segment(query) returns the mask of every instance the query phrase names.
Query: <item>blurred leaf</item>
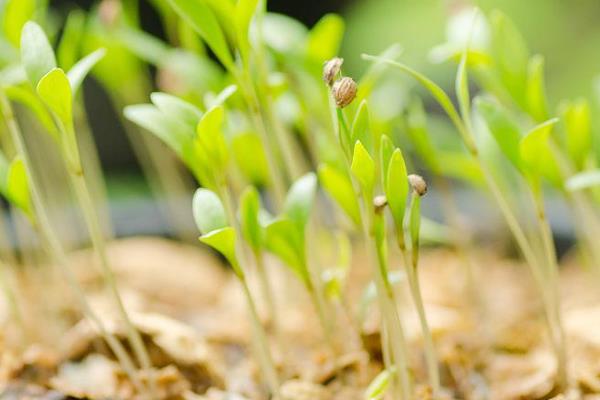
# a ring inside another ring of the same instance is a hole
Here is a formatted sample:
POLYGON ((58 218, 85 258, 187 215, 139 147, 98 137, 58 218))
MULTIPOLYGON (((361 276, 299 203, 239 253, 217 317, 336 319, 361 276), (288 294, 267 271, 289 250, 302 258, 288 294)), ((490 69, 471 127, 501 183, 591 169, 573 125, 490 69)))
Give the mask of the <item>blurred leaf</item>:
POLYGON ((19 48, 20 44, 21 32, 25 23, 33 17, 35 10, 35 0, 7 0, 3 5, 3 31, 5 36, 12 45, 19 48))
POLYGON ((304 245, 304 239, 299 231, 296 223, 290 219, 284 218, 273 221, 266 226, 265 245, 268 250, 276 256, 296 273, 305 285, 310 285, 310 280, 306 264, 304 245))
POLYGON ((85 28, 86 16, 84 12, 80 9, 75 9, 68 14, 56 53, 58 61, 62 68, 69 70, 76 62, 80 53, 81 42, 83 38, 85 28))
POLYGON ((319 179, 323 188, 337 203, 348 216, 356 226, 360 226, 361 221, 359 204, 358 204, 351 180, 345 175, 329 164, 323 164, 318 171, 319 179))
MULTIPOLYGON (((223 65, 229 69, 233 68, 233 60, 226 40, 218 21, 210 7, 202 0, 168 0, 171 5, 182 19, 186 20, 200 35, 205 41, 223 65)), ((230 13, 229 17, 234 16, 230 13)))
POLYGON ((80 60, 69 70, 67 74, 71 87, 72 92, 74 96, 80 87, 84 79, 89 73, 96 64, 105 56, 106 50, 101 48, 89 54, 80 60))
POLYGON ((338 14, 325 14, 311 30, 308 35, 307 52, 309 58, 319 63, 322 63, 334 57, 338 54, 344 31, 344 21, 338 14))
POLYGON ((542 176, 549 178, 554 184, 561 179, 556 177, 556 163, 548 145, 548 140, 553 127, 559 120, 555 118, 538 125, 532 129, 521 139, 520 146, 520 152, 526 177, 529 179, 533 186, 534 191, 539 190, 539 178, 542 176))
POLYGON ((152 103, 164 114, 179 121, 194 130, 202 116, 202 112, 194 105, 175 96, 160 92, 155 92, 150 95, 152 103))
POLYGON ((315 199, 317 187, 317 179, 314 173, 310 172, 301 177, 293 183, 287 194, 284 205, 284 211, 287 217, 296 223, 303 230, 309 219, 315 199))
POLYGON ((518 170, 522 169, 521 155, 519 147, 521 136, 519 128, 516 124, 510 117, 505 109, 495 102, 484 98, 478 97, 476 100, 476 105, 479 112, 485 121, 490 132, 496 141, 502 152, 507 158, 518 170))
POLYGON ((199 238, 200 241, 216 250, 224 256, 232 266, 233 270, 239 278, 243 278, 244 274, 237 259, 235 248, 235 230, 231 227, 224 227, 210 232, 203 235, 199 238))
POLYGON ((351 129, 350 143, 355 143, 359 141, 363 144, 369 153, 373 151, 373 138, 370 126, 369 113, 367 103, 364 99, 360 104, 355 116, 351 129))
POLYGON ((225 210, 221 201, 217 195, 213 191, 202 188, 196 190, 193 199, 193 213, 195 222, 199 230, 203 235, 229 226, 225 210))
POLYGON ((138 57, 147 62, 154 65, 162 65, 165 61, 169 59, 171 50, 169 46, 159 39, 143 31, 132 29, 127 27, 123 27, 118 30, 117 37, 124 45, 138 57))
POLYGON ((40 79, 37 88, 37 93, 62 124, 64 129, 68 130, 72 125, 72 95, 70 83, 67 76, 61 68, 54 68, 40 79))
POLYGON ((240 224, 242 235, 254 251, 258 251, 263 247, 264 236, 263 227, 259 224, 260 201, 260 196, 258 192, 254 187, 250 186, 241 195, 239 204, 240 224))
POLYGON ((483 181, 483 175, 478 162, 469 155, 464 153, 445 151, 447 152, 439 152, 437 156, 440 164, 444 166, 442 171, 445 176, 462 180, 474 185, 482 185, 483 181))
POLYGON ((237 92, 237 85, 233 84, 226 87, 216 96, 208 101, 205 100, 206 108, 212 108, 224 104, 231 96, 237 92))
POLYGON ((546 93, 544 79, 544 58, 540 55, 535 55, 529 60, 528 71, 528 75, 526 95, 527 103, 527 109, 530 115, 537 121, 543 121, 548 119, 546 93))
POLYGON ((222 129, 224 118, 224 109, 221 105, 206 112, 197 124, 196 133, 196 144, 199 149, 199 155, 208 159, 211 170, 214 174, 224 173, 228 157, 227 147, 222 129))
POLYGON ((357 179, 366 195, 371 196, 374 188, 375 174, 375 162, 360 141, 357 141, 354 147, 354 151, 351 166, 351 170, 353 174, 357 179))
POLYGON ((388 168, 395 149, 394 145, 391 139, 386 135, 382 135, 380 141, 380 165, 381 181, 385 189, 387 184, 388 174, 388 168))
POLYGON ((43 126, 57 142, 60 140, 60 135, 50 113, 42 101, 31 90, 18 86, 10 86, 5 89, 5 92, 9 99, 13 101, 18 102, 26 106, 30 111, 34 113, 43 126))
POLYGON ((427 126, 426 115, 421 100, 417 97, 415 97, 408 106, 406 120, 409 136, 414 147, 419 156, 432 171, 436 174, 441 174, 441 169, 439 160, 437 156, 437 151, 431 142, 427 126))
POLYGON ((262 33, 265 42, 269 47, 277 52, 284 54, 292 54, 300 51, 306 39, 307 33, 306 27, 296 20, 283 14, 271 13, 267 13, 263 19, 262 33))
POLYGON ((508 91, 520 106, 526 107, 526 89, 528 74, 529 51, 523 38, 513 23, 504 14, 497 10, 494 10, 491 15, 492 37, 492 42, 493 56, 501 79, 508 91))
POLYGON ((600 169, 581 172, 570 177, 567 181, 565 187, 570 191, 575 191, 585 189, 596 186, 600 186, 600 169))
POLYGON ((470 113, 471 103, 468 84, 467 54, 469 48, 465 48, 461 57, 458 67, 455 85, 456 94, 458 99, 459 107, 462 117, 466 124, 470 124, 470 113))
POLYGON ((258 0, 238 0, 238 1, 235 7, 235 24, 238 46, 243 59, 248 60, 250 51, 249 32, 250 24, 257 7, 258 0))
POLYGON ((260 136, 252 132, 238 134, 232 140, 231 145, 234 159, 239 169, 252 184, 259 185, 264 185, 268 183, 269 177, 268 165, 264 148, 260 136))
POLYGON ((34 87, 36 87, 41 78, 57 66, 54 53, 46 35, 40 26, 34 22, 30 21, 24 24, 21 36, 21 60, 29 78, 34 87))
POLYGON ((591 112, 589 102, 583 98, 572 102, 567 102, 562 105, 562 115, 566 130, 566 146, 569 156, 574 163, 578 170, 582 169, 589 154, 592 148, 591 112))
POLYGON ((27 174, 23 160, 17 156, 10 164, 8 168, 7 180, 6 184, 7 188, 7 194, 12 203, 22 210, 29 218, 33 218, 30 196, 30 192, 27 178, 27 174))
POLYGON ((393 376, 392 371, 385 369, 377 375, 371 382, 367 388, 365 392, 365 400, 379 400, 383 399, 389 387, 389 385, 393 376))
POLYGON ((402 232, 403 220, 405 214, 409 187, 408 186, 408 177, 405 162, 400 149, 396 149, 393 153, 387 169, 387 176, 385 188, 388 203, 396 225, 399 236, 402 232))

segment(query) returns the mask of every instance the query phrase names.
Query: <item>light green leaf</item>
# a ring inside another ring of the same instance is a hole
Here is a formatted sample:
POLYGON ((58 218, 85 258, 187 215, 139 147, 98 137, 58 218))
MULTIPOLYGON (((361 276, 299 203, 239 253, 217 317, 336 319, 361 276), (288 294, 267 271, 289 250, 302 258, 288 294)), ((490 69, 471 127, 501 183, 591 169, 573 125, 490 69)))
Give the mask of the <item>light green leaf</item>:
POLYGON ((265 227, 265 245, 268 251, 274 254, 292 270, 302 281, 305 285, 309 284, 310 280, 306 264, 306 260, 304 246, 304 239, 299 231, 296 223, 290 219, 284 218, 273 221, 265 227))
POLYGON ((480 114, 484 119, 490 132, 494 138, 503 153, 507 158, 517 169, 521 170, 522 166, 519 144, 521 140, 521 136, 519 128, 516 123, 512 120, 507 111, 494 101, 483 98, 477 98, 475 103, 480 114))
POLYGON ((353 156, 351 166, 351 170, 353 174, 359 182, 363 191, 365 191, 368 196, 371 196, 374 188, 375 176, 376 173, 375 168, 375 162, 360 141, 357 141, 354 147, 353 156))
POLYGON ((570 191, 575 191, 589 188, 591 187, 600 186, 600 169, 581 172, 570 177, 567 181, 565 187, 570 191))
POLYGON ((223 255, 228 260, 237 276, 243 280, 244 274, 240 266, 236 254, 235 245, 236 241, 235 232, 232 227, 224 227, 224 228, 213 230, 206 234, 202 235, 199 239, 201 242, 211 247, 223 255))
POLYGON ((393 154, 395 149, 394 145, 391 139, 386 135, 382 135, 380 141, 380 165, 381 181, 383 184, 384 189, 387 185, 388 173, 388 168, 393 154))
POLYGON ((21 37, 21 61, 27 73, 28 78, 35 88, 43 76, 56 67, 56 61, 54 53, 46 35, 40 26, 34 22, 30 21, 23 26, 21 37))
POLYGON ((538 125, 532 129, 521 139, 520 146, 520 153, 523 164, 525 175, 531 180, 534 185, 534 190, 539 190, 539 178, 543 175, 547 177, 551 174, 551 168, 556 164, 548 144, 548 140, 554 125, 559 121, 555 118, 538 125))
POLYGON ((528 71, 528 76, 526 92, 527 105, 527 109, 530 115, 537 121, 543 121, 548 119, 547 103, 544 79, 544 58, 540 55, 535 55, 529 60, 528 71))
POLYGON ((6 94, 10 100, 21 103, 25 106, 32 112, 33 112, 43 126, 57 142, 60 140, 60 135, 50 113, 40 98, 32 91, 27 88, 19 86, 10 86, 5 89, 6 94))
POLYGON ((117 32, 117 38, 126 48, 144 61, 157 66, 164 65, 171 55, 171 50, 169 46, 159 39, 143 31, 134 29, 127 27, 121 27, 117 32))
POLYGON ((263 227, 259 224, 260 202, 260 196, 258 192, 254 187, 250 186, 241 195, 239 204, 240 224, 242 235, 252 248, 254 251, 258 251, 263 247, 264 237, 263 227))
POLYGON ((76 63, 80 53, 80 47, 82 42, 86 25, 86 16, 84 11, 80 9, 75 9, 68 14, 56 53, 58 60, 58 64, 64 69, 68 70, 76 63))
POLYGON ((213 98, 207 99, 205 96, 205 104, 207 109, 222 105, 234 94, 237 92, 237 85, 233 84, 226 87, 213 98))
POLYGON ((21 31, 26 22, 33 17, 35 10, 35 0, 9 0, 2 6, 4 7, 3 18, 3 27, 4 35, 12 45, 18 48, 20 44, 21 31))
POLYGON ((235 7, 235 25, 239 49, 243 59, 248 60, 250 51, 249 32, 250 24, 257 7, 258 0, 238 0, 238 1, 235 7))
POLYGON ((54 68, 41 78, 37 86, 37 92, 40 97, 54 114, 63 126, 65 130, 69 130, 73 123, 72 116, 72 93, 70 83, 67 76, 61 68, 54 68))
POLYGON ((307 29, 303 24, 296 20, 283 14, 271 13, 264 14, 262 30, 263 38, 267 46, 279 53, 287 54, 299 52, 305 41, 307 34, 307 29))
POLYGON ((314 173, 310 172, 301 177, 293 183, 287 194, 284 205, 284 211, 287 217, 296 223, 303 230, 309 219, 315 199, 317 187, 317 179, 314 173))
POLYGON ((199 149, 199 154, 209 160, 211 169, 216 173, 224 173, 228 157, 228 154, 222 127, 224 120, 224 109, 221 105, 206 112, 197 124, 196 133, 196 143, 199 149))
POLYGON ((369 112, 366 100, 363 100, 360 104, 355 116, 352 126, 351 131, 350 139, 350 143, 355 143, 359 141, 364 145, 368 152, 373 152, 373 138, 370 126, 369 112))
POLYGON ((169 4, 171 5, 181 18, 188 22, 201 36, 215 54, 219 60, 226 68, 233 69, 233 59, 223 32, 215 15, 209 6, 202 0, 168 0, 169 4))
POLYGON ((528 73, 529 51, 523 38, 514 25, 506 16, 495 9, 491 16, 492 36, 492 45, 493 55, 499 74, 504 85, 519 105, 526 108, 526 89, 528 73))
POLYGON ((357 201, 356 194, 352 185, 350 178, 336 169, 332 166, 328 164, 324 164, 319 168, 318 173, 319 179, 323 188, 337 203, 348 216, 356 226, 360 226, 361 221, 359 205, 357 201))
POLYGON ((202 112, 194 105, 175 96, 160 92, 153 92, 150 96, 152 102, 162 113, 171 117, 179 121, 192 129, 195 129, 199 121, 202 117, 202 112))
POLYGON ((75 96, 82 83, 85 78, 96 64, 104 57, 106 53, 105 49, 101 48, 89 54, 79 61, 69 70, 67 74, 71 87, 72 92, 75 96))
POLYGON ((456 94, 458 99, 459 107, 463 119, 467 125, 470 124, 470 110, 471 106, 470 101, 470 97, 468 83, 468 77, 467 60, 468 48, 465 48, 461 57, 458 68, 457 73, 455 85, 456 94))
POLYGON ((396 149, 393 153, 388 165, 385 191, 389 206, 397 228, 400 228, 398 234, 402 233, 401 229, 405 213, 408 194, 408 177, 405 162, 402 153, 400 149, 396 149))
POLYGON ((408 108, 406 119, 408 133, 415 150, 419 156, 425 163, 429 169, 436 174, 442 174, 440 161, 438 157, 438 152, 431 142, 427 126, 426 115, 421 100, 416 96, 411 102, 408 108))
POLYGON ((385 369, 376 376, 371 382, 367 388, 365 392, 365 400, 379 400, 383 399, 389 387, 393 374, 387 369, 385 369))
POLYGON ((261 139, 258 134, 252 132, 248 132, 237 135, 232 139, 231 146, 234 159, 239 169, 252 184, 259 185, 264 185, 268 183, 269 179, 269 173, 266 155, 261 139))
POLYGON ((566 129, 566 136, 565 140, 568 153, 576 166, 579 170, 583 168, 586 160, 592 148, 591 112, 589 102, 585 99, 581 99, 571 102, 567 102, 562 105, 562 115, 566 129))
POLYGON ((441 170, 442 174, 447 177, 463 180, 473 185, 480 186, 484 183, 484 178, 478 162, 470 155, 462 152, 455 152, 446 151, 437 153, 437 157, 439 164, 444 166, 441 170))
POLYGON ((334 57, 338 54, 343 36, 345 27, 343 19, 338 14, 325 14, 309 32, 307 46, 307 54, 309 58, 319 63, 322 63, 334 57))
POLYGON ((23 160, 17 156, 11 163, 8 168, 7 181, 7 194, 12 203, 22 210, 29 218, 33 218, 30 196, 30 193, 25 166, 23 160))
POLYGON ((221 229, 229 225, 224 207, 220 199, 213 191, 202 188, 196 190, 193 199, 193 214, 195 222, 201 234, 207 234, 215 230, 221 229))

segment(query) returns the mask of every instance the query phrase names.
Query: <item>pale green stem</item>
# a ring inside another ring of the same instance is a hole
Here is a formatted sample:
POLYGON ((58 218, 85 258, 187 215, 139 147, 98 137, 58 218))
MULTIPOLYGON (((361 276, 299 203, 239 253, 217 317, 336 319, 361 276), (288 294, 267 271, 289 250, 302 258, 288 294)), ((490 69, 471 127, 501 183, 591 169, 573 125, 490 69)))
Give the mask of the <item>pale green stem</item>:
MULTIPOLYGON (((269 346, 266 333, 260 319, 251 293, 246 280, 245 275, 237 275, 243 287, 244 293, 247 299, 253 331, 253 339, 255 351, 266 383, 274 399, 280 399, 279 388, 280 384, 277 372, 269 346)), ((228 189, 225 183, 219 183, 217 190, 219 195, 222 200, 229 223, 234 229, 236 237, 235 250, 236 255, 241 271, 244 272, 247 265, 244 250, 241 245, 242 241, 238 222, 234 212, 234 204, 228 189)))
POLYGON ((114 274, 110 267, 106 249, 106 245, 92 198, 86 184, 85 178, 83 174, 69 170, 69 175, 85 221, 95 252, 99 259, 102 273, 107 286, 117 306, 118 312, 126 328, 127 336, 141 368, 150 374, 150 382, 153 392, 155 392, 155 385, 150 358, 139 332, 132 323, 118 290, 114 274))
POLYGON ((83 291, 70 267, 65 253, 58 239, 54 236, 50 221, 37 185, 33 178, 33 174, 28 152, 27 153, 22 134, 13 113, 10 103, 3 92, 0 92, 0 107, 17 152, 22 158, 25 166, 32 204, 37 218, 37 227, 50 255, 51 259, 59 265, 68 283, 76 296, 84 314, 95 326, 102 337, 107 343, 119 361, 124 370, 140 393, 147 392, 139 379, 132 361, 122 345, 115 336, 108 332, 100 318, 94 313, 87 300, 83 291))
POLYGON ((272 323, 274 332, 278 342, 281 343, 281 337, 280 322, 278 316, 276 304, 273 293, 273 290, 269 279, 267 273, 262 252, 259 250, 254 252, 254 256, 255 260, 260 284, 263 297, 269 311, 269 316, 272 323))

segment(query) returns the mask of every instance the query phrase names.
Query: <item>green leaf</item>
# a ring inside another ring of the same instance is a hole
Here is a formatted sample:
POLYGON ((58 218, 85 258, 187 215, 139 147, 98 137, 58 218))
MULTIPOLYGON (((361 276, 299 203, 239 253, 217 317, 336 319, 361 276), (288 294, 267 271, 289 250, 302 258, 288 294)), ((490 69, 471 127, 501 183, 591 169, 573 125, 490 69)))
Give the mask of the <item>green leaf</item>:
POLYGON ((235 7, 235 26, 239 49, 244 60, 248 60, 250 51, 249 32, 250 24, 257 7, 258 0, 239 0, 235 7))
POLYGON ((256 185, 266 185, 269 181, 269 170, 265 150, 259 135, 252 132, 248 132, 237 135, 233 138, 231 144, 232 153, 239 170, 252 183, 256 185))
POLYGON ((365 392, 365 400, 379 400, 383 399, 389 387, 393 374, 389 369, 385 369, 376 376, 371 382, 367 388, 365 392))
POLYGON ((460 110, 462 117, 466 124, 470 124, 470 97, 468 83, 468 77, 467 60, 468 48, 465 48, 461 57, 458 68, 456 77, 455 88, 460 110))
POLYGON ((304 239, 295 222, 286 218, 273 221, 265 227, 265 245, 268 251, 274 254, 292 270, 301 280, 306 285, 310 285, 310 280, 307 267, 304 246, 304 239))
POLYGON ((369 152, 373 152, 373 138, 370 126, 369 112, 366 100, 363 100, 360 104, 355 116, 352 126, 351 131, 350 139, 350 143, 355 143, 359 140, 369 152))
POLYGON ((409 187, 408 186, 408 177, 405 162, 402 153, 400 149, 395 149, 391 158, 387 170, 387 176, 385 188, 384 188, 390 209, 396 225, 399 229, 398 233, 400 235, 406 208, 409 187))
POLYGON ((484 182, 484 178, 478 162, 470 155, 462 152, 453 152, 445 151, 437 153, 437 157, 439 164, 444 166, 441 170, 442 174, 447 177, 458 179, 468 182, 469 184, 481 186, 484 182))
POLYGON ((480 98, 476 98, 476 105, 480 115, 484 118, 489 130, 503 153, 507 158, 517 169, 521 170, 522 166, 520 150, 519 148, 521 139, 520 129, 508 114, 508 112, 495 102, 488 99, 480 98))
POLYGON ((264 240, 264 235, 263 228, 259 222, 260 204, 260 196, 258 192, 254 187, 250 186, 241 194, 239 206, 240 220, 240 224, 242 235, 254 251, 258 251, 262 248, 264 240))
POLYGON ((526 92, 527 105, 527 109, 530 115, 537 121, 543 121, 548 119, 547 103, 544 79, 544 58, 540 55, 535 55, 529 60, 528 71, 528 76, 526 92))
POLYGON ((594 170, 581 172, 570 177, 567 181, 565 187, 570 191, 575 191, 589 188, 591 187, 600 186, 600 169, 594 170))
POLYGON ((75 9, 68 14, 61 37, 60 41, 57 48, 56 55, 58 59, 58 64, 65 69, 69 69, 76 63, 80 53, 80 48, 86 26, 86 16, 84 11, 80 9, 75 9))
POLYGON ((193 214, 195 222, 201 234, 207 234, 213 231, 227 227, 229 225, 224 207, 220 199, 213 191, 202 188, 196 190, 193 199, 193 214))
POLYGON ((287 217, 296 223, 303 230, 309 219, 315 199, 317 187, 317 179, 314 173, 310 172, 301 177, 293 183, 287 194, 284 205, 284 211, 287 217))
POLYGON ((175 96, 169 94, 158 92, 154 92, 150 96, 152 102, 163 114, 168 115, 184 124, 192 129, 195 129, 199 121, 202 117, 202 112, 194 105, 175 96))
POLYGON ((101 48, 89 54, 79 61, 69 70, 67 74, 71 87, 72 93, 75 95, 80 87, 84 79, 89 73, 96 64, 104 57, 106 53, 105 49, 101 48))
POLYGON ((303 24, 296 20, 283 14, 271 13, 264 14, 262 30, 263 37, 265 44, 275 51, 282 54, 298 53, 301 49, 305 42, 307 34, 307 29, 303 24))
POLYGON ((211 170, 215 173, 224 173, 228 157, 228 154, 222 127, 224 120, 224 109, 221 105, 206 112, 197 124, 196 133, 196 144, 199 149, 199 154, 209 160, 211 170))
POLYGON ((32 91, 27 88, 19 86, 10 86, 5 89, 5 93, 11 101, 19 102, 27 107, 32 112, 33 112, 43 126, 58 143, 60 140, 60 135, 49 111, 40 98, 32 91))
POLYGON ((319 179, 323 188, 337 203, 348 216, 356 226, 360 226, 361 221, 359 204, 358 204, 355 192, 350 179, 348 176, 340 172, 335 168, 328 164, 324 164, 319 168, 318 173, 319 179))
POLYGON ((580 99, 572 102, 567 102, 562 105, 562 118, 565 124, 566 130, 566 148, 571 159, 579 171, 583 168, 586 160, 592 148, 591 114, 589 102, 585 99, 580 99))
POLYGON ((391 139, 386 135, 382 135, 380 141, 380 165, 381 179, 384 189, 387 184, 388 175, 388 168, 393 154, 395 149, 394 145, 391 139))
POLYGON ((21 61, 27 73, 28 78, 35 88, 42 77, 57 66, 55 56, 47 37, 41 27, 34 22, 30 21, 23 26, 21 37, 21 61))
POLYGON ((156 136, 168 146, 181 158, 185 161, 184 153, 184 149, 193 139, 194 131, 185 126, 183 123, 170 116, 166 115, 153 105, 147 104, 142 104, 138 105, 133 105, 125 107, 124 114, 126 118, 152 133, 156 136))
POLYGON ((322 63, 338 55, 344 32, 345 26, 343 18, 336 14, 325 14, 309 32, 307 44, 307 54, 309 58, 319 63, 322 63))
POLYGON ((17 156, 11 163, 8 168, 7 181, 7 194, 12 203, 22 210, 29 218, 33 218, 30 196, 30 192, 27 178, 27 174, 23 160, 17 156))
POLYGON ((376 173, 375 168, 375 162, 360 141, 357 141, 354 147, 353 156, 351 166, 351 170, 353 174, 359 182, 364 192, 369 196, 371 196, 374 188, 375 178, 376 173))
POLYGON ((243 279, 244 275, 243 271, 240 266, 236 255, 235 242, 236 244, 235 230, 231 227, 226 227, 214 230, 206 234, 202 235, 199 239, 201 242, 211 247, 223 255, 228 260, 237 276, 241 279, 243 279))
POLYGON ((67 76, 61 68, 54 68, 41 78, 37 86, 37 93, 60 122, 65 130, 69 130, 73 123, 72 116, 72 93, 70 83, 67 76))
POLYGON ((425 163, 429 169, 436 174, 442 174, 440 161, 438 157, 438 152, 431 142, 427 126, 426 115, 421 100, 416 96, 411 102, 408 108, 406 119, 408 133, 415 150, 419 156, 425 163))
POLYGON ((35 10, 35 0, 9 0, 2 6, 4 7, 3 18, 3 27, 4 35, 12 45, 18 48, 20 44, 21 31, 26 22, 33 17, 35 10))
POLYGON ((517 103, 523 107, 526 107, 526 89, 528 74, 529 51, 523 38, 512 22, 503 14, 496 10, 491 14, 492 38, 492 44, 493 56, 501 79, 504 85, 517 103))
POLYGON ((219 60, 226 68, 233 69, 233 59, 223 32, 215 15, 209 6, 202 0, 168 0, 169 4, 171 5, 181 18, 188 22, 201 36, 215 54, 219 60))
POLYGON ((553 127, 559 120, 555 118, 538 125, 532 129, 521 139, 520 146, 520 154, 522 159, 526 177, 529 179, 534 186, 534 190, 539 190, 539 177, 545 176, 552 180, 552 176, 555 175, 556 163, 549 147, 548 140, 553 127))

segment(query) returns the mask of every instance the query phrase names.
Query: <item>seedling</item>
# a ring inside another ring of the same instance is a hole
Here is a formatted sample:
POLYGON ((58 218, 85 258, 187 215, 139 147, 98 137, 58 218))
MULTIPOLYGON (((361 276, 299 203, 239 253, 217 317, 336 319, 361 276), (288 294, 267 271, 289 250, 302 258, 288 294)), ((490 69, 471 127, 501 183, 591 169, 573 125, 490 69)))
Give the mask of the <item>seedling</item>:
POLYGON ((196 191, 193 201, 193 208, 194 218, 201 233, 200 241, 213 248, 223 255, 231 265, 242 286, 249 310, 251 319, 255 346, 263 374, 271 393, 275 398, 279 398, 279 382, 268 344, 267 336, 261 324, 255 304, 246 280, 245 267, 242 260, 242 250, 239 249, 240 243, 238 238, 241 236, 231 224, 224 206, 218 196, 212 190, 200 188, 196 191))

